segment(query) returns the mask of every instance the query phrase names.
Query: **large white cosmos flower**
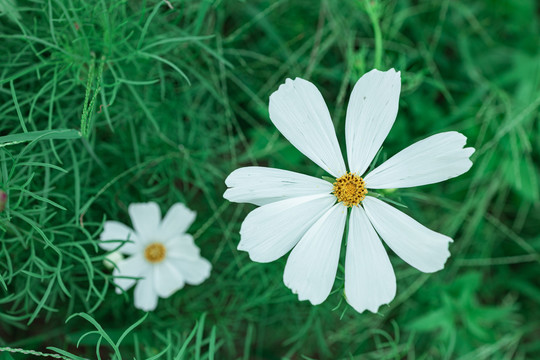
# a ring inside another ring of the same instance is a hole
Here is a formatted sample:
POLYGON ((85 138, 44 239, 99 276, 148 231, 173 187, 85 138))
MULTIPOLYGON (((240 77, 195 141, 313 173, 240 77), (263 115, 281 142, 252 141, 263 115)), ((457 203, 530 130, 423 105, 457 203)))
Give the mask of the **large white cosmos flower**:
POLYGON ((137 280, 132 278, 141 278, 136 285, 134 293, 134 301, 135 307, 147 311, 153 310, 157 307, 158 297, 167 298, 186 284, 197 285, 201 283, 209 277, 211 269, 209 261, 201 257, 199 248, 194 244, 193 237, 185 232, 195 219, 196 215, 194 211, 189 210, 184 204, 178 203, 170 208, 165 217, 161 220, 161 212, 159 206, 154 202, 147 203, 132 203, 128 209, 134 229, 116 221, 106 221, 100 237, 100 247, 108 251, 116 250, 130 257, 118 261, 113 272, 117 293, 121 293, 121 288, 125 291, 132 287, 137 280))
POLYGON ((330 293, 336 275, 346 220, 349 212, 349 221, 345 267, 345 293, 347 301, 360 313, 367 309, 376 313, 380 305, 389 303, 396 295, 396 280, 391 264, 380 238, 402 259, 422 272, 430 273, 442 269, 449 255, 448 246, 452 239, 429 229, 390 205, 370 195, 368 189, 404 188, 440 182, 465 173, 473 165, 469 158, 474 148, 463 148, 467 137, 454 131, 436 134, 407 147, 362 178, 388 134, 396 118, 401 85, 399 72, 392 69, 385 72, 372 70, 359 79, 352 92, 346 114, 346 144, 348 169, 343 159, 329 112, 321 94, 313 84, 300 78, 288 79, 270 97, 269 112, 271 120, 280 132, 299 150, 336 179, 333 184, 321 179, 289 171, 255 166, 237 169, 227 177, 224 197, 230 201, 250 203, 261 206, 248 214, 241 227, 238 249, 247 251, 254 262, 271 262, 291 251, 284 272, 284 283, 302 300, 308 300, 315 305, 324 301, 330 293))

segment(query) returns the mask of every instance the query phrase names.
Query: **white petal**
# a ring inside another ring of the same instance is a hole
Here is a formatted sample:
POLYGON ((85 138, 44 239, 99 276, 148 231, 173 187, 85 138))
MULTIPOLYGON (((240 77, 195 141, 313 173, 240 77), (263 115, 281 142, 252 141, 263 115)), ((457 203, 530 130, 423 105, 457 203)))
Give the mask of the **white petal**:
POLYGON ((332 192, 332 183, 310 176, 290 171, 254 166, 241 168, 234 171, 229 175, 225 181, 226 185, 229 187, 224 194, 224 198, 230 201, 242 203, 245 202, 261 206, 273 202, 295 197, 318 194, 327 194, 332 192))
POLYGON ((136 254, 128 258, 117 263, 116 267, 113 271, 114 278, 114 282, 118 288, 116 290, 117 293, 120 294, 122 290, 126 291, 133 286, 136 281, 135 279, 129 279, 124 277, 136 278, 141 276, 150 270, 148 263, 143 259, 141 255, 136 254))
POLYGON ((171 266, 175 268, 177 272, 181 275, 185 282, 192 285, 198 285, 208 278, 212 267, 210 262, 200 256, 200 250, 195 244, 192 236, 188 234, 183 235, 175 238, 167 243, 167 257, 165 261, 171 266))
POLYGON ((362 76, 354 86, 348 105, 346 117, 346 142, 349 167, 351 171, 361 175, 366 171, 392 127, 397 114, 401 84, 400 73, 392 69, 384 72, 374 69, 362 76))
POLYGON ((272 121, 277 128, 296 148, 326 171, 336 177, 343 175, 346 171, 345 166, 332 121, 327 107, 321 94, 313 84, 300 78, 294 80, 288 79, 270 97, 269 108, 269 114, 272 121))
POLYGON ((468 171, 472 165, 469 158, 474 152, 474 148, 463 148, 466 142, 466 137, 458 132, 443 132, 417 142, 398 153, 376 168, 365 177, 367 187, 375 189, 412 187, 440 182, 460 175, 468 171))
POLYGON ((407 263, 421 271, 426 273, 430 273, 443 269, 446 261, 450 254, 448 246, 452 239, 449 237, 431 230, 422 225, 407 215, 380 200, 367 196, 363 201, 363 205, 369 219, 380 236, 393 251, 407 263))
POLYGON ((193 238, 190 234, 185 234, 183 235, 174 237, 169 240, 166 244, 167 250, 166 254, 167 258, 180 259, 186 259, 190 260, 199 258, 200 250, 195 244, 193 238))
POLYGON ((388 304, 396 295, 396 279, 393 269, 383 245, 365 213, 363 207, 353 207, 349 221, 345 268, 345 292, 348 303, 358 312, 362 312, 366 310, 376 313, 381 305, 388 304))
POLYGON ((323 215, 337 201, 334 195, 311 195, 276 202, 260 207, 250 212, 242 224, 240 232, 241 239, 237 249, 249 252, 250 258, 257 262, 270 262, 279 258, 292 249, 313 223, 323 215))
POLYGON ((347 208, 341 204, 336 204, 319 219, 305 234, 291 253, 287 261, 284 273, 284 283, 298 296, 299 300, 308 300, 314 305, 322 303, 329 295, 336 276, 341 245, 347 213, 347 208))
POLYGON ((147 203, 133 203, 129 205, 128 209, 134 228, 138 234, 143 243, 147 243, 156 240, 155 238, 160 225, 161 217, 161 212, 159 206, 154 202, 149 202, 147 203))
POLYGON ((194 259, 190 260, 186 259, 179 261, 171 261, 172 266, 174 266, 182 275, 187 283, 193 285, 199 285, 210 276, 211 269, 212 267, 209 261, 204 258, 200 257, 198 259, 194 259))
POLYGON ((113 269, 118 266, 116 265, 120 262, 125 258, 120 251, 114 251, 106 255, 103 261, 104 266, 108 269, 113 269))
POLYGON ((161 223, 158 232, 163 242, 177 235, 180 235, 186 232, 193 222, 196 216, 196 212, 189 209, 182 203, 175 203, 169 210, 164 218, 161 223))
POLYGON ((154 289, 152 278, 152 273, 148 273, 146 277, 140 280, 135 288, 134 295, 134 303, 135 307, 144 311, 151 311, 155 309, 157 305, 158 299, 158 295, 154 289))
POLYGON ((129 255, 136 253, 140 248, 140 241, 136 233, 129 227, 117 221, 106 221, 104 225, 103 231, 100 235, 100 241, 98 244, 101 248, 107 251, 114 251, 117 249, 122 253, 129 255))
POLYGON ((177 270, 172 261, 167 259, 162 262, 154 265, 153 274, 154 289, 157 294, 162 298, 166 298, 168 297, 184 286, 185 282, 184 276, 177 270))

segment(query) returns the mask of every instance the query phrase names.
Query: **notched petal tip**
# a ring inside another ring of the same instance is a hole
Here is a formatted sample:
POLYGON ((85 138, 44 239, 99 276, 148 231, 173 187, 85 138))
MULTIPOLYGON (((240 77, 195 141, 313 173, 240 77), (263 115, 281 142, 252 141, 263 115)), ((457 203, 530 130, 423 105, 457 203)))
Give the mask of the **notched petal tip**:
POLYGON ((373 69, 368 72, 364 74, 364 76, 370 73, 378 73, 380 77, 381 76, 394 76, 398 78, 400 78, 401 74, 401 71, 396 71, 395 68, 391 68, 385 71, 384 71, 376 69, 373 69))
POLYGON ((429 269, 421 269, 423 270, 417 269, 424 273, 434 273, 443 270, 451 255, 449 248, 450 243, 453 243, 453 239, 449 237, 446 236, 446 242, 447 240, 446 246, 443 253, 441 255, 441 260, 439 265, 429 269))
POLYGON ((464 142, 461 149, 460 148, 463 158, 463 160, 464 164, 462 172, 456 175, 457 176, 458 176, 465 173, 469 171, 473 164, 472 160, 470 159, 473 154, 475 153, 476 149, 472 147, 465 147, 467 138, 462 134, 458 133, 464 137, 464 142))
POLYGON ((239 168, 230 173, 225 180, 225 184, 228 188, 232 187, 232 183, 235 177, 238 173, 241 168, 239 168))
POLYGON ((377 305, 375 304, 368 304, 370 305, 364 304, 360 306, 359 306, 351 301, 345 296, 345 298, 347 302, 353 309, 359 313, 363 313, 366 311, 368 311, 374 314, 378 313, 380 308, 384 306, 390 306, 390 304, 394 299, 396 294, 395 290, 391 298, 387 301, 382 302, 377 305))
MULTIPOLYGON (((237 250, 247 252, 249 253, 249 248, 246 246, 244 241, 242 241, 242 237, 241 235, 241 239, 237 247, 237 250)), ((250 256, 251 259, 251 254, 249 254, 250 256)))
POLYGON ((358 307, 353 304, 346 299, 348 304, 356 311, 361 314, 367 311, 371 312, 371 313, 375 314, 379 313, 379 309, 384 306, 389 306, 389 305, 391 301, 386 302, 379 305, 375 305, 371 306, 372 305, 366 306, 358 307))
POLYGON ((385 303, 378 306, 372 307, 367 307, 366 310, 371 312, 375 314, 377 314, 378 313, 380 308, 383 306, 387 305, 390 303, 385 303))
POLYGON ((225 184, 227 188, 223 194, 223 198, 231 202, 237 202, 232 199, 234 197, 230 194, 237 185, 237 178, 242 176, 241 175, 245 168, 238 168, 230 173, 225 180, 225 184))
POLYGON ((251 253, 247 251, 249 250, 243 250, 249 253, 248 254, 250 259, 250 260, 257 263, 264 264, 271 262, 271 261, 266 260, 262 258, 257 257, 254 253, 251 253))
POLYGON ((306 80, 299 77, 297 77, 293 79, 289 78, 286 78, 284 83, 281 84, 278 88, 278 90, 274 91, 270 96, 270 102, 277 97, 283 96, 291 91, 294 91, 295 85, 302 83, 311 85, 315 86, 310 82, 306 80))
POLYGON ((212 266, 211 262, 206 259, 201 257, 199 260, 199 269, 200 273, 198 279, 194 279, 194 281, 189 281, 187 282, 191 285, 200 285, 210 277, 212 270, 212 266))
POLYGON ((272 99, 272 97, 280 92, 282 92, 290 90, 291 87, 294 87, 294 83, 298 81, 299 80, 304 80, 298 77, 294 79, 294 80, 290 78, 286 78, 284 83, 283 83, 279 86, 277 91, 275 91, 271 94, 270 99, 272 99))
POLYGON ((226 189, 222 196, 223 196, 223 198, 231 202, 233 202, 230 198, 230 196, 231 188, 227 188, 229 189, 226 189))
POLYGON ((319 305, 323 303, 325 299, 311 300, 313 299, 305 299, 303 300, 307 300, 314 306, 315 306, 319 305))
POLYGON ((250 252, 250 250, 248 249, 242 249, 238 248, 239 250, 247 252, 249 257, 251 261, 259 263, 268 263, 272 261, 270 260, 261 257, 260 258, 258 254, 254 252, 250 252))
POLYGON ((268 263, 273 261, 273 259, 266 258, 264 254, 253 249, 253 246, 251 246, 245 245, 249 242, 247 241, 243 241, 244 238, 241 234, 241 239, 237 246, 237 250, 245 252, 247 252, 249 257, 251 261, 259 263, 268 263))
POLYGON ((314 297, 313 294, 309 294, 304 290, 305 291, 300 291, 299 287, 294 287, 288 280, 287 282, 284 276, 283 280, 286 287, 290 289, 293 294, 296 295, 299 301, 308 301, 312 304, 310 305, 316 306, 322 304, 326 298, 314 297))
POLYGON ((461 150, 462 154, 464 154, 466 158, 470 158, 475 152, 477 150, 473 147, 465 147, 468 139, 465 135, 459 132, 455 131, 450 131, 446 133, 456 137, 456 139, 460 139, 455 143, 457 151, 457 149, 461 150))
POLYGON ((467 154, 467 157, 471 158, 469 157, 471 156, 475 153, 476 149, 472 147, 468 147, 463 149, 467 154))

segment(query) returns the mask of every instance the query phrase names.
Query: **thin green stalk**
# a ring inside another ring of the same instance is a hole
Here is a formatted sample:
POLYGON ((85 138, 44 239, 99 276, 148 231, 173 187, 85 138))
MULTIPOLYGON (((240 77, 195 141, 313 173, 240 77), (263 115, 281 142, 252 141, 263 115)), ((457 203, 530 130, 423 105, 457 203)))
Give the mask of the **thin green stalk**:
POLYGON ((373 28, 374 33, 375 49, 374 68, 379 69, 381 68, 382 61, 383 47, 383 43, 382 34, 379 22, 380 15, 378 11, 378 2, 369 0, 364 0, 365 9, 371 21, 373 28))

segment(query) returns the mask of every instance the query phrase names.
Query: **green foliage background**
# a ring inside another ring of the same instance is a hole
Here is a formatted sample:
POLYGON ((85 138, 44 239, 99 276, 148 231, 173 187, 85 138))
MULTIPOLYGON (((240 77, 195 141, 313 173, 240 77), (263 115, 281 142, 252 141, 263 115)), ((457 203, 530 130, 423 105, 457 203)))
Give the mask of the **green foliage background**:
MULTIPOLYGON (((362 1, 270 1, 200 0, 180 1, 0 0, 0 187, 8 196, 0 217, 0 346, 61 354, 66 358, 241 359, 530 359, 540 358, 539 262, 540 242, 539 180, 540 174, 540 42, 539 5, 535 0, 437 1, 424 0, 362 1), (398 281, 397 298, 377 314, 355 312, 343 299, 343 266, 339 270, 333 293, 320 307, 299 301, 281 282, 286 257, 270 264, 254 263, 236 248, 240 223, 253 206, 227 203, 222 197, 225 177, 236 167, 257 164, 322 176, 322 172, 280 136, 268 118, 268 97, 288 77, 302 77, 313 81, 325 96, 342 145, 347 98, 358 77, 375 67, 385 70, 393 67, 402 71, 402 93, 397 121, 385 143, 381 157, 388 157, 415 141, 441 131, 456 130, 465 134, 476 149, 473 168, 464 176, 439 184, 397 191, 390 196, 408 206, 405 211, 424 224, 455 239, 444 271, 424 275, 391 254, 398 281), (213 266, 212 277, 200 287, 188 286, 159 304, 148 316, 133 307, 132 293, 115 295, 111 273, 102 264, 105 253, 96 246, 105 219, 128 222, 127 205, 143 201, 157 201, 165 212, 174 202, 184 202, 199 214, 190 231, 213 266)), ((30 356, 2 351, 2 360, 30 356)))

